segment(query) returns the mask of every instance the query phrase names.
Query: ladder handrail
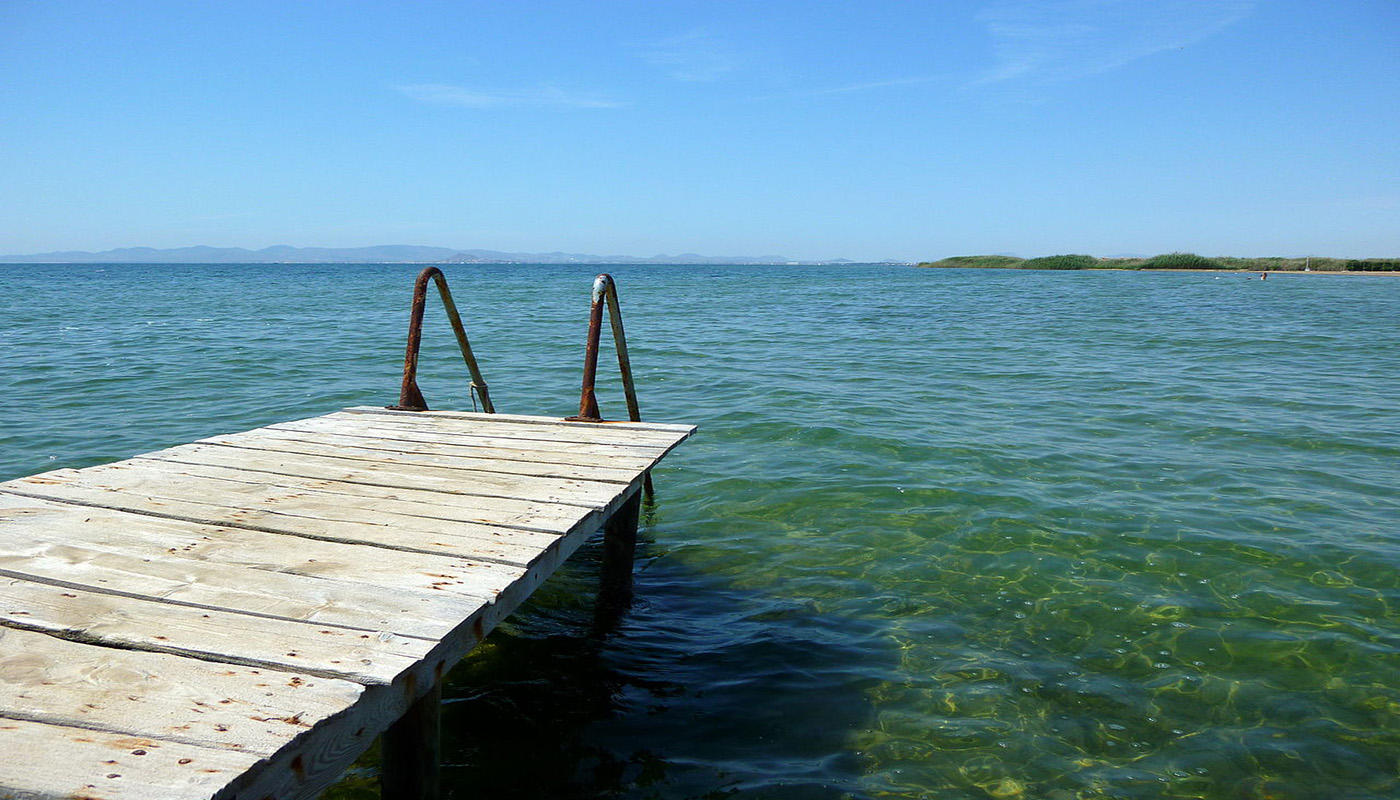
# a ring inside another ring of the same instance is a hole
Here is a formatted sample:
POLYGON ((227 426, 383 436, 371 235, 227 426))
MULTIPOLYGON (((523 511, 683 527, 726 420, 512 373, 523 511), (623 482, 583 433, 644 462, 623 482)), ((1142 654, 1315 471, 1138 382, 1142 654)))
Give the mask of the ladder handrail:
POLYGON ((397 410, 420 411, 430 410, 416 382, 416 373, 422 334, 422 324, 426 303, 427 284, 430 278, 435 282, 464 359, 472 377, 470 388, 481 400, 483 410, 487 413, 496 413, 490 399, 487 386, 474 357, 463 325, 447 284, 446 277, 439 268, 431 266, 422 270, 415 282, 399 404, 388 408, 397 410))
POLYGON ((611 325, 630 421, 640 422, 641 418, 628 354, 615 281, 608 273, 597 275, 594 281, 579 412, 577 416, 567 418, 567 421, 604 422, 600 415, 594 386, 596 379, 603 309, 606 303, 611 325))

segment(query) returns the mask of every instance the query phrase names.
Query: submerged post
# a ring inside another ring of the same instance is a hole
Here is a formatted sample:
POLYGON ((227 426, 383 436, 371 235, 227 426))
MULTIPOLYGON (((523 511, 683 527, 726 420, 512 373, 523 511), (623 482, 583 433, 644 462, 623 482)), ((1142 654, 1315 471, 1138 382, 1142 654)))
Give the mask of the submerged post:
POLYGON ((448 287, 445 276, 438 267, 427 267, 420 273, 415 282, 399 404, 388 408, 396 410, 427 411, 428 406, 416 382, 416 374, 422 335, 422 322, 425 312, 427 285, 430 278, 436 283, 446 314, 453 329, 457 342, 472 378, 470 388, 481 400, 483 410, 487 413, 495 413, 486 384, 473 354, 462 322, 448 287))
POLYGON ((633 598, 633 570, 642 496, 641 491, 635 491, 605 523, 601 572, 601 583, 598 602, 603 615, 612 618, 629 607, 633 598))
POLYGON ((440 681, 424 696, 418 699, 401 718, 386 730, 381 739, 381 764, 380 787, 382 800, 436 800, 440 797, 441 715, 442 686, 440 681))

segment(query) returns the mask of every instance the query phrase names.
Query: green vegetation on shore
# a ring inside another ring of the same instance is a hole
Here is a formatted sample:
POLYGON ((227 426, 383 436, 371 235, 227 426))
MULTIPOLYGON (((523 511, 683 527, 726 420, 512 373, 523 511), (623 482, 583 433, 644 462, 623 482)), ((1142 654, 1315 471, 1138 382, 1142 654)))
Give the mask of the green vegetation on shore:
POLYGON ((932 262, 919 262, 918 267, 952 268, 1050 269, 1055 270, 1108 269, 1143 270, 1230 270, 1264 272, 1269 271, 1316 271, 1321 272, 1400 271, 1400 259, 1386 258, 1348 259, 1318 257, 1298 258, 1270 257, 1247 258, 1233 257, 1206 257, 1191 253, 1174 252, 1147 258, 1101 258, 1077 254, 1057 255, 1027 259, 1013 256, 995 255, 955 256, 932 262))
POLYGON ((1096 268, 1099 260, 1090 255, 1070 254, 1041 257, 1026 260, 1017 265, 1017 268, 1032 269, 1075 270, 1096 268))
POLYGON ((1014 256, 980 255, 978 256, 955 256, 943 259, 937 262, 924 262, 916 265, 922 267, 949 267, 972 268, 1016 268, 1025 260, 1014 256))

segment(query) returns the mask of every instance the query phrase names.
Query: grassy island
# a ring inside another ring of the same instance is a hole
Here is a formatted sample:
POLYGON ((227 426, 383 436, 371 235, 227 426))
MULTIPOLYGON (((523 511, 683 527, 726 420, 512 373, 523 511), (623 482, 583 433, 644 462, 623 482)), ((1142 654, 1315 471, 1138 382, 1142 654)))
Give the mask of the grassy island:
POLYGON ((1296 258, 1274 257, 1206 257, 1191 253, 1174 252, 1146 258, 1105 258, 1076 254, 1055 255, 1028 259, 1013 256, 995 255, 954 256, 937 261, 918 263, 919 267, 948 268, 1037 269, 1062 270, 1102 269, 1137 270, 1229 270, 1262 272, 1273 271, 1359 272, 1400 272, 1400 259, 1388 258, 1346 259, 1319 257, 1296 258))

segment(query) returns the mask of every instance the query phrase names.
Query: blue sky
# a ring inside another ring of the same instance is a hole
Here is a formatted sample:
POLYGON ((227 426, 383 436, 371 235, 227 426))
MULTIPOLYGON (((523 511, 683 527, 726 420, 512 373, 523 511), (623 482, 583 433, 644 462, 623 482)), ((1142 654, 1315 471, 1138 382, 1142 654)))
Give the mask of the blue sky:
POLYGON ((1120 254, 1187 250, 1213 255, 1399 256, 1400 248, 1400 3, 1395 0, 1013 0, 914 2, 404 2, 0 2, 0 254, 123 247, 422 244, 462 248, 640 255, 664 253, 912 260, 985 252, 1120 254))

